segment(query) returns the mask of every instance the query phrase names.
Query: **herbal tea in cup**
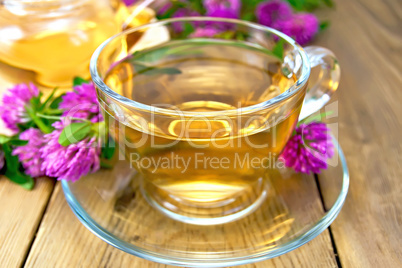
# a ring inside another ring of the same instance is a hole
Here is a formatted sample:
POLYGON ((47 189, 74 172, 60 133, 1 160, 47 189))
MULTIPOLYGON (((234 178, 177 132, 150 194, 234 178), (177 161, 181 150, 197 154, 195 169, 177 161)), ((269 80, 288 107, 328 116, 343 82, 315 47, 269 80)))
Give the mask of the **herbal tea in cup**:
MULTIPOLYGON (((272 29, 242 21, 205 18, 183 18, 158 22, 127 31, 108 40, 95 53, 91 62, 91 74, 98 89, 99 99, 108 127, 126 160, 137 170, 142 181, 142 190, 149 203, 172 218, 194 224, 217 224, 234 220, 248 214, 258 207, 269 192, 269 169, 284 167, 278 158, 296 125, 306 96, 310 67, 307 55, 292 39, 272 29), (188 25, 224 27, 234 33, 230 36, 217 34, 209 37, 195 36, 192 31, 184 32, 180 24, 188 25), (129 36, 137 33, 159 32, 166 36, 165 40, 149 44, 139 49, 126 42, 129 36)), ((314 63, 321 72, 321 79, 334 77, 339 71, 336 61, 330 52, 316 56, 325 64, 331 64, 335 67, 330 70, 314 63)), ((317 86, 308 92, 308 99, 316 102, 314 106, 310 101, 306 107, 315 107, 302 113, 306 115, 319 109, 316 95, 329 94, 336 90, 328 82, 326 87, 317 86)))

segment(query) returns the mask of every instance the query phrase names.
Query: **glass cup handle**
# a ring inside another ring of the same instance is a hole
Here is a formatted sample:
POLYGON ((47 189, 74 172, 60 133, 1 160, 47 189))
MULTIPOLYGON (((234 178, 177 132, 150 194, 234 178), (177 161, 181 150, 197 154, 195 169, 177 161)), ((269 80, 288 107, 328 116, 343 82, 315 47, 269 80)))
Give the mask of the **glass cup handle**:
POLYGON ((309 58, 312 72, 308 82, 307 91, 300 115, 299 116, 299 120, 301 120, 321 109, 329 100, 332 95, 336 90, 338 86, 340 77, 340 68, 337 60, 334 54, 330 50, 316 46, 309 46, 304 48, 305 51, 309 58))

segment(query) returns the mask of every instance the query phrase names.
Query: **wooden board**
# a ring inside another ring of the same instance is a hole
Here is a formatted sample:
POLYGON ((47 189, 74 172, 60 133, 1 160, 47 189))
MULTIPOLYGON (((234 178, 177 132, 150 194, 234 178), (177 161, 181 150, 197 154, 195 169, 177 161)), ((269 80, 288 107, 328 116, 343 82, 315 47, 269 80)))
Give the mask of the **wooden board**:
MULTIPOLYGON (((340 144, 343 147, 350 171, 351 179, 350 191, 343 210, 331 227, 342 267, 358 268, 375 267, 402 267, 402 186, 401 182, 402 174, 402 104, 402 75, 402 42, 401 19, 402 1, 355 1, 343 0, 337 2, 337 11, 331 14, 331 29, 321 36, 319 43, 332 49, 338 57, 342 71, 342 76, 338 96, 339 114, 338 123, 340 144)), ((334 192, 330 190, 336 181, 325 177, 322 194, 325 200, 333 199, 334 192)))
POLYGON ((0 176, 0 251, 0 259, 1 267, 18 267, 22 265, 25 260, 38 227, 40 223, 54 185, 53 180, 46 178, 38 178, 34 190, 28 191, 17 185, 9 181, 6 177, 0 176))

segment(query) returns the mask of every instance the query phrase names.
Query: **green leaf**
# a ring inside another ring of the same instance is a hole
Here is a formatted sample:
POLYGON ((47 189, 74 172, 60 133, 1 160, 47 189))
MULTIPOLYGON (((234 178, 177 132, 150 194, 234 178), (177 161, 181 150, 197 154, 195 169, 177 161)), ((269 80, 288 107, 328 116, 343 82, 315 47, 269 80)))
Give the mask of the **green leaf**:
POLYGON ((102 147, 102 149, 101 153, 102 157, 108 160, 112 158, 114 155, 116 146, 115 142, 113 138, 109 136, 104 147, 102 147))
POLYGON ((9 172, 14 172, 18 171, 19 167, 20 164, 17 156, 13 155, 12 154, 12 150, 9 144, 7 143, 6 143, 2 145, 2 149, 3 149, 5 155, 5 159, 7 170, 11 171, 9 172))
POLYGON ((12 136, 10 136, 0 135, 0 144, 4 144, 8 143, 8 145, 19 146, 26 145, 28 142, 28 140, 20 140, 18 137, 18 135, 12 136))
POLYGON ((179 69, 170 67, 163 68, 151 67, 139 63, 135 63, 133 64, 135 69, 138 74, 150 75, 154 75, 169 74, 167 75, 181 74, 181 72, 179 69))
POLYGON ((56 89, 55 87, 47 98, 43 103, 39 109, 39 111, 42 111, 53 97, 58 88, 56 86, 56 89))
POLYGON ((16 183, 23 187, 24 189, 29 190, 33 189, 34 185, 34 179, 31 177, 20 171, 16 171, 14 172, 7 169, 5 173, 5 176, 9 179, 15 183, 16 183))
POLYGON ((108 138, 108 130, 107 130, 105 121, 100 121, 102 122, 93 123, 91 127, 91 133, 95 136, 101 139, 102 141, 108 138))
POLYGON ((27 122, 22 124, 17 124, 17 125, 19 132, 22 132, 30 128, 35 128, 36 126, 36 124, 32 121, 27 122))
POLYGON ((136 62, 138 61, 146 63, 152 63, 157 61, 164 57, 169 49, 169 47, 163 47, 158 49, 157 49, 150 52, 142 53, 138 51, 135 52, 131 60, 136 62))
POLYGON ((2 148, 4 152, 6 165, 6 169, 5 176, 11 180, 12 181, 20 185, 24 188, 28 190, 32 189, 34 185, 34 181, 33 178, 20 171, 20 164, 17 156, 13 155, 12 156, 12 151, 11 146, 7 143, 6 143, 2 145, 2 148))
POLYGON ((282 60, 283 60, 284 54, 284 39, 280 38, 278 42, 275 45, 272 50, 272 53, 276 56, 282 60))
POLYGON ((329 112, 325 112, 314 115, 312 115, 302 120, 298 123, 298 125, 304 123, 302 124, 306 124, 315 121, 322 121, 322 119, 329 116, 335 112, 332 111, 327 111, 329 112))
POLYGON ((179 51, 172 53, 170 53, 168 54, 172 54, 176 56, 184 56, 191 55, 195 56, 196 55, 201 55, 205 53, 201 50, 182 50, 184 51, 179 51))
POLYGON ((235 38, 236 40, 243 41, 247 40, 249 38, 248 34, 247 34, 243 32, 238 32, 237 34, 236 32, 235 38))
MULTIPOLYGON (((63 112, 63 110, 59 109, 53 109, 49 108, 45 110, 45 114, 49 116, 57 116, 62 114, 63 112)), ((57 118, 53 118, 51 119, 55 119, 57 118)))
POLYGON ((262 2, 267 0, 242 0, 242 10, 241 19, 246 20, 251 20, 251 21, 255 19, 255 10, 257 5, 262 2))
POLYGON ((22 146, 27 144, 28 142, 28 140, 13 139, 9 141, 9 144, 15 146, 22 146))
POLYGON ((152 68, 142 73, 145 75, 161 75, 165 74, 170 75, 180 74, 182 73, 179 69, 171 67, 167 67, 165 68, 152 68))
POLYGON ((166 55, 164 56, 172 55, 176 55, 174 56, 180 55, 178 56, 187 55, 192 55, 203 54, 203 51, 199 50, 194 50, 194 45, 183 45, 178 47, 170 48, 170 49, 166 51, 166 55))
POLYGON ((73 81, 73 85, 74 87, 77 86, 87 83, 89 83, 89 81, 84 79, 80 77, 74 77, 73 81))
POLYGON ((334 7, 334 2, 331 0, 323 0, 324 4, 329 7, 334 7))
POLYGON ((11 140, 12 137, 10 136, 0 135, 0 144, 4 144, 11 140))
POLYGON ((328 7, 333 7, 334 5, 333 1, 331 0, 285 0, 297 11, 306 11, 310 12, 324 5, 328 7))
POLYGON ((325 30, 330 26, 330 22, 328 21, 322 21, 319 26, 319 31, 321 32, 325 30))
POLYGON ((254 12, 249 12, 244 14, 241 16, 242 21, 243 20, 248 21, 254 21, 255 17, 255 16, 254 12))
POLYGON ((62 101, 62 97, 66 94, 63 94, 59 96, 52 100, 50 104, 49 103, 49 108, 54 109, 58 109, 59 107, 59 105, 62 101))
POLYGON ((157 14, 157 18, 160 20, 167 19, 173 16, 173 15, 177 10, 179 8, 174 8, 176 7, 168 9, 165 13, 161 14, 157 14))
POLYGON ((158 14, 157 17, 159 20, 164 19, 171 18, 176 11, 180 8, 186 7, 187 5, 187 3, 179 1, 171 1, 172 7, 169 9, 163 14, 158 14))
POLYGON ((229 40, 233 38, 235 34, 233 31, 224 31, 226 32, 222 32, 214 36, 217 38, 226 39, 224 40, 229 40))
POLYGON ((145 65, 139 63, 135 63, 133 64, 135 71, 139 74, 141 74, 147 70, 150 69, 155 68, 153 67, 149 67, 145 65))
POLYGON ((37 112, 33 107, 27 106, 26 105, 26 110, 29 116, 35 124, 43 133, 47 134, 52 132, 53 131, 53 127, 45 122, 39 117, 38 118, 37 112))
POLYGON ((320 7, 321 3, 322 0, 304 0, 304 10, 308 11, 312 11, 320 7))
POLYGON ((158 49, 151 51, 146 52, 138 51, 134 52, 130 60, 134 65, 138 65, 135 71, 151 68, 145 64, 154 63, 170 55, 180 56, 191 55, 198 55, 204 53, 200 50, 193 50, 194 46, 192 45, 184 45, 177 47, 173 48, 167 47, 162 47, 158 49))
POLYGON ((42 106, 41 103, 40 97, 41 99, 42 94, 40 92, 39 96, 31 98, 30 101, 31 107, 33 110, 34 111, 38 111, 41 106, 42 106))
POLYGON ((78 123, 72 123, 64 128, 60 135, 58 140, 59 144, 63 146, 67 146, 73 143, 75 143, 82 140, 87 137, 91 130, 91 123, 89 122, 80 122, 78 123))
POLYGON ((188 1, 190 9, 196 11, 201 14, 205 14, 206 10, 204 7, 203 2, 202 0, 192 0, 188 1))
POLYGON ((287 0, 287 1, 294 9, 299 11, 302 10, 303 10, 303 8, 305 0, 287 0))
POLYGON ((195 29, 193 25, 194 24, 188 23, 190 22, 186 22, 182 24, 184 29, 182 33, 181 32, 181 37, 187 37, 192 33, 196 30, 195 29))

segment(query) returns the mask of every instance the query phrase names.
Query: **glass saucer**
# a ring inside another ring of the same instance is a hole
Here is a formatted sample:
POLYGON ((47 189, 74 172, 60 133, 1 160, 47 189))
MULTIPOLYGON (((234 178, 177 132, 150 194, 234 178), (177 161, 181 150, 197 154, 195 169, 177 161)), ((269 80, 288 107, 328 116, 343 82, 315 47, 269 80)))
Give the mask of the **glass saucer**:
POLYGON ((137 176, 126 162, 118 162, 113 169, 101 171, 81 179, 74 183, 63 181, 62 186, 69 205, 78 218, 87 228, 104 241, 130 254, 153 261, 173 265, 191 267, 224 267, 251 263, 275 257, 295 249, 315 238, 331 224, 338 214, 345 200, 349 185, 349 175, 343 153, 337 141, 333 139, 336 149, 335 156, 330 160, 328 169, 323 171, 318 177, 297 174, 289 169, 272 170, 269 175, 269 190, 266 198, 256 210, 244 217, 232 222, 214 225, 194 225, 174 220, 149 205, 141 193, 137 176), (319 187, 322 192, 330 192, 325 197, 325 210, 320 197, 319 187))

